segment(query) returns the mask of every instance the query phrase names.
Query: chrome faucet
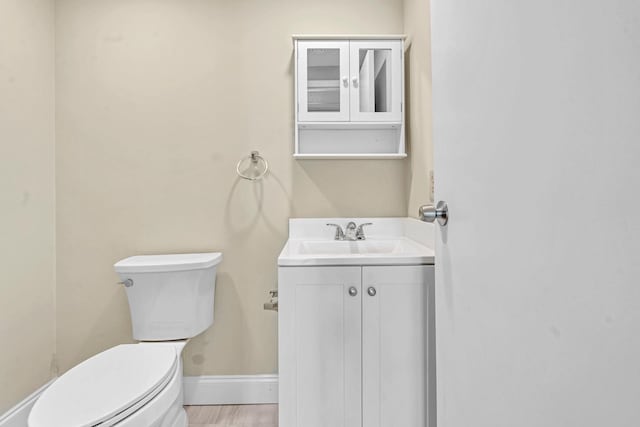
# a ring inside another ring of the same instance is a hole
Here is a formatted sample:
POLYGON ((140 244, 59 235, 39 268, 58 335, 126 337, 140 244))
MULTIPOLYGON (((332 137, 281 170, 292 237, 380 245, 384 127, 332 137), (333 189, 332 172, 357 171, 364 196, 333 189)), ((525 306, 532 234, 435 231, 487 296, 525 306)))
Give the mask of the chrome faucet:
POLYGON ((326 225, 328 226, 332 226, 336 227, 336 232, 334 238, 334 240, 345 240, 345 235, 340 225, 331 223, 327 223, 326 225))
POLYGON ((357 226, 355 222, 351 221, 346 225, 345 232, 339 224, 328 223, 327 226, 331 226, 336 227, 336 232, 333 240, 346 241, 366 240, 364 232, 363 227, 373 224, 371 223, 364 223, 358 226, 357 226))
POLYGON ((363 227, 371 225, 374 225, 371 223, 363 223, 358 226, 356 232, 356 240, 366 240, 363 227))
POLYGON ((355 241, 356 239, 356 231, 357 225, 352 221, 347 224, 344 234, 344 239, 350 241, 355 241))

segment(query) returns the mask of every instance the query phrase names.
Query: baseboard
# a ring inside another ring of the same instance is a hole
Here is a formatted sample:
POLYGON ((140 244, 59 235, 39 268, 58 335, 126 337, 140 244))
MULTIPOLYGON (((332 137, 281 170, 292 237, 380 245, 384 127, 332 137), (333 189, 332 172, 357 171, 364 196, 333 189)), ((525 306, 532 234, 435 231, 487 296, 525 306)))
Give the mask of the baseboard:
POLYGON ((33 406, 38 398, 44 391, 48 387, 56 380, 54 379, 41 387, 22 401, 16 405, 3 415, 0 415, 0 427, 27 427, 28 416, 33 406))
POLYGON ((238 376, 208 376, 184 377, 184 395, 185 405, 243 404, 272 404, 278 402, 278 375, 240 375, 238 376))

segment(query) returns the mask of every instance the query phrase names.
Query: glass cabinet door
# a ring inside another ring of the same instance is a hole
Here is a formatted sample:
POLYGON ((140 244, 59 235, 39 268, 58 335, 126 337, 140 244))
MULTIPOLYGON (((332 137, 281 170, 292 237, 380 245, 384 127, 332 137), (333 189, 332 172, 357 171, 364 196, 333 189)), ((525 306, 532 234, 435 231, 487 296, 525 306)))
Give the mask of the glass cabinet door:
POLYGON ((349 41, 298 41, 298 113, 299 121, 311 122, 320 121, 349 121, 349 41))
POLYGON ((351 121, 379 121, 400 122, 402 118, 402 45, 400 41, 351 41, 350 48, 351 121))

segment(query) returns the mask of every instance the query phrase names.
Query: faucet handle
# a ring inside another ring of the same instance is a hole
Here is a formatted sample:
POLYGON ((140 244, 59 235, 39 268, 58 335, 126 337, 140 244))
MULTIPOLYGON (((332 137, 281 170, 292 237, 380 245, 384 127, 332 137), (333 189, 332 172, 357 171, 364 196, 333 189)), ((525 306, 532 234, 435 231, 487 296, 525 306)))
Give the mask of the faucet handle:
POLYGON ((337 240, 344 240, 345 236, 344 232, 341 226, 337 224, 329 223, 328 222, 327 226, 331 226, 336 227, 336 231, 334 239, 337 240))
POLYGON ((373 223, 363 223, 358 226, 356 232, 356 239, 359 240, 366 240, 364 232, 363 227, 373 225, 373 223))

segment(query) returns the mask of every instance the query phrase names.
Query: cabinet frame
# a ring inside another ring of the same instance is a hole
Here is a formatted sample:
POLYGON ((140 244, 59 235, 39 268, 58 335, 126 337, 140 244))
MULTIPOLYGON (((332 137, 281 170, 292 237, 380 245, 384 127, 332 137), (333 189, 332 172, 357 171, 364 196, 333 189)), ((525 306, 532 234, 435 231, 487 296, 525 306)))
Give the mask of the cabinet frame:
POLYGON ((407 157, 405 139, 405 113, 404 42, 406 36, 402 35, 294 35, 294 113, 295 117, 294 132, 294 159, 402 159, 407 157), (352 46, 368 46, 379 49, 392 48, 392 74, 393 78, 392 87, 393 106, 391 112, 377 113, 359 113, 359 102, 354 102, 355 96, 359 96, 359 92, 352 87, 353 74, 352 65, 352 46), (306 57, 299 57, 307 54, 311 41, 318 46, 341 46, 330 44, 334 42, 348 44, 348 64, 346 68, 341 65, 340 78, 348 77, 347 88, 341 79, 340 112, 316 112, 308 111, 306 77, 306 57), (348 100, 343 97, 345 88, 348 92, 348 100), (347 102, 346 111, 343 104, 347 102))
MULTIPOLYGON (((435 426, 435 400, 434 269, 433 265, 407 265, 403 266, 345 266, 279 267, 279 297, 280 427, 298 427, 304 421, 311 427, 325 426, 330 424, 309 424, 310 414, 322 414, 333 411, 323 405, 331 399, 321 393, 316 400, 319 407, 310 409, 305 403, 309 401, 308 390, 297 390, 300 384, 295 372, 317 366, 317 362, 298 364, 298 357, 316 359, 316 350, 309 351, 309 347, 299 348, 298 339, 307 342, 309 329, 301 330, 299 324, 309 324, 319 330, 318 337, 326 333, 322 328, 335 329, 336 321, 347 331, 343 341, 325 337, 311 347, 320 349, 329 366, 334 366, 330 360, 341 357, 344 364, 344 388, 348 401, 343 409, 344 419, 332 419, 330 425, 337 427, 392 427, 396 425, 410 425, 414 427, 435 426), (328 305, 327 313, 338 313, 339 319, 326 318, 324 313, 315 315, 318 320, 313 322, 314 311, 322 311, 307 299, 299 300, 299 288, 306 296, 309 286, 315 286, 319 302, 328 305), (324 296, 323 281, 333 296, 329 301, 324 296), (335 311, 341 300, 344 304, 345 312, 335 311), (307 301, 306 308, 295 305, 296 301, 307 301), (335 349, 322 348, 319 344, 336 345, 335 349), (349 295, 349 287, 356 289, 357 295, 349 295), (374 288, 373 296, 369 291, 370 286, 374 288), (339 289, 342 298, 334 292, 339 289)), ((318 383, 333 384, 334 391, 340 389, 335 369, 328 369, 318 383)))

